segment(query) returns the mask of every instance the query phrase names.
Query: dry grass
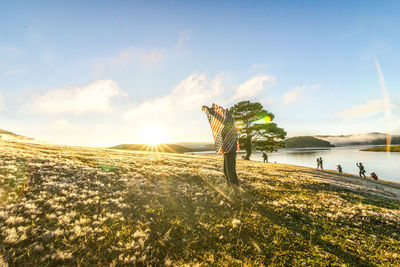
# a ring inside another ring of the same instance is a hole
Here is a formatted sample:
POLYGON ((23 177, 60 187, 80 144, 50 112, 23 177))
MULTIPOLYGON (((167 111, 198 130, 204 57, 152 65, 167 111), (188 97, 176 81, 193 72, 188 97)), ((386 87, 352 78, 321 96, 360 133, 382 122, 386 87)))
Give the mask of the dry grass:
POLYGON ((400 265, 400 188, 398 184, 379 181, 363 180, 355 176, 292 166, 238 160, 238 173, 242 183, 241 189, 237 191, 226 185, 221 170, 222 161, 221 157, 121 151, 90 148, 32 144, 0 141, 0 179, 2 206, 0 210, 0 254, 9 265, 128 265, 179 265, 183 264, 216 265, 373 265, 400 265))

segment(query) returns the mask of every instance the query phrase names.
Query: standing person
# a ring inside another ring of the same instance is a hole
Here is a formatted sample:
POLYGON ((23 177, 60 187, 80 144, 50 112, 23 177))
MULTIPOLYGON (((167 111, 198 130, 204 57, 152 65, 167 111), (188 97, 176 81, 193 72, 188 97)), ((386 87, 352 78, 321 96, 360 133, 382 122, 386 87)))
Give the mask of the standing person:
POLYGON ((359 165, 357 162, 356 165, 358 166, 359 170, 359 175, 360 177, 364 176, 362 177, 366 178, 365 173, 366 172, 364 167, 362 163, 360 161, 359 165))
POLYGON ((218 154, 223 154, 224 158, 224 174, 229 184, 239 186, 239 181, 236 172, 236 151, 240 149, 237 140, 237 132, 235 128, 235 122, 232 116, 227 109, 223 109, 223 108, 215 104, 210 108, 204 105, 202 106, 202 110, 206 113, 211 127, 213 136, 215 141, 214 145, 218 154))
POLYGON ((263 161, 264 163, 268 163, 268 156, 265 150, 262 155, 263 159, 263 161))
POLYGON ((338 166, 337 164, 337 169, 339 173, 342 173, 342 168, 340 164, 338 166))
POLYGON ((319 159, 319 160, 321 171, 323 168, 323 161, 321 156, 319 159))
POLYGON ((318 157, 316 161, 317 161, 317 169, 319 169, 320 165, 320 159, 318 157))

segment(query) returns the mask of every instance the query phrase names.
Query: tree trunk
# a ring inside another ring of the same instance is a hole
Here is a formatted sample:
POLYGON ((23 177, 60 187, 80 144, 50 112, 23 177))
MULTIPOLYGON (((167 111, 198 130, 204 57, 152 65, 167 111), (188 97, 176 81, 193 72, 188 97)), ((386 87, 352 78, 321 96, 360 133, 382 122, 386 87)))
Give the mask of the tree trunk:
POLYGON ((250 155, 251 157, 252 152, 251 137, 248 135, 247 135, 245 148, 246 152, 245 160, 250 160, 250 155))

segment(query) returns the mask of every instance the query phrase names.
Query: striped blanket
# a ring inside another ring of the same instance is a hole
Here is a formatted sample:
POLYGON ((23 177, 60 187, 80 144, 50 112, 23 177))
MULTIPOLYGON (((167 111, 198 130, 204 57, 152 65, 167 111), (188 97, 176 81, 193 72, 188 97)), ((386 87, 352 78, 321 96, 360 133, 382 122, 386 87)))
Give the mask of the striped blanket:
POLYGON ((224 110, 223 108, 215 104, 213 104, 211 108, 205 106, 204 105, 202 109, 206 114, 208 118, 211 128, 214 139, 214 145, 217 152, 219 154, 238 151, 239 149, 239 144, 237 140, 237 132, 235 128, 235 122, 232 116, 227 109, 224 110))

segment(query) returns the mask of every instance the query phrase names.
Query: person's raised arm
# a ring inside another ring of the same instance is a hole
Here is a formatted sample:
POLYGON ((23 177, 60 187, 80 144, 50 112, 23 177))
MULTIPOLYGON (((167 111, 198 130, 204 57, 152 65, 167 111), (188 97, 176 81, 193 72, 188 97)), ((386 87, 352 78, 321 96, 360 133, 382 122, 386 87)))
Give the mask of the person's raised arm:
POLYGON ((204 105, 202 107, 202 111, 208 110, 208 111, 211 115, 215 116, 215 112, 213 108, 209 108, 208 106, 204 105))
POLYGON ((215 116, 213 117, 222 123, 224 122, 224 118, 220 115, 222 114, 217 113, 214 109, 215 108, 210 108, 207 106, 203 105, 202 107, 202 111, 205 111, 207 109, 210 115, 215 116))

